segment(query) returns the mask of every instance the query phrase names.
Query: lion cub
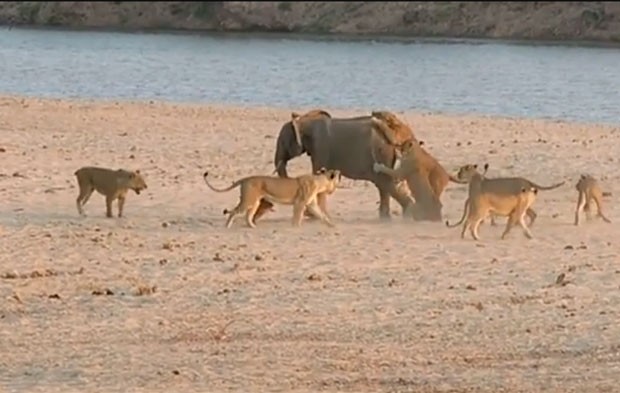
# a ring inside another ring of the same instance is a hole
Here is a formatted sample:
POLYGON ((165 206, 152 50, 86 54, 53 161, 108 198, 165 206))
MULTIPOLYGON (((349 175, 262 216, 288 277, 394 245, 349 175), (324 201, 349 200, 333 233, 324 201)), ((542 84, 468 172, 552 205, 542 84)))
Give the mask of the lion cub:
POLYGON ((139 170, 134 171, 130 171, 122 169, 115 170, 106 168, 87 166, 77 170, 74 174, 76 176, 79 188, 79 194, 76 201, 78 212, 80 216, 84 216, 83 208, 95 190, 99 193, 105 196, 106 208, 106 217, 112 218, 112 202, 118 199, 118 217, 122 217, 124 205, 127 193, 130 189, 139 195, 142 190, 147 189, 147 186, 139 170))
POLYGON ((598 182, 593 176, 586 174, 582 174, 577 182, 575 187, 578 192, 578 197, 577 206, 575 212, 575 218, 574 225, 579 225, 579 215, 581 210, 584 210, 588 219, 590 218, 591 205, 594 200, 597 206, 597 216, 601 218, 608 223, 612 222, 602 213, 602 196, 603 194, 598 182))
MULTIPOLYGON (((507 225, 500 239, 504 239, 514 225, 519 224, 523 229, 524 235, 528 238, 533 238, 525 222, 525 214, 535 201, 538 191, 536 187, 522 186, 518 189, 507 187, 502 178, 487 179, 477 171, 477 165, 470 165, 463 166, 459 173, 461 180, 469 180, 469 188, 468 197, 465 202, 463 214, 459 222, 452 224, 446 221, 447 227, 454 227, 464 222, 461 233, 461 238, 463 238, 468 227, 473 238, 479 240, 478 228, 482 221, 492 213, 501 216, 508 216, 507 225)), ((485 174, 488 169, 488 164, 484 164, 485 174)))
POLYGON ((231 210, 225 209, 223 214, 229 214, 226 224, 227 229, 232 226, 235 216, 245 213, 247 226, 255 229, 254 217, 263 199, 268 202, 289 205, 293 205, 293 226, 300 226, 304 212, 308 209, 330 227, 334 226, 329 217, 318 205, 317 196, 323 193, 328 195, 333 193, 341 179, 341 174, 339 170, 328 170, 322 168, 315 173, 307 174, 291 178, 259 175, 246 177, 236 181, 230 186, 224 189, 218 189, 212 186, 207 179, 208 171, 202 175, 208 187, 217 192, 226 192, 240 186, 240 200, 237 206, 231 210))

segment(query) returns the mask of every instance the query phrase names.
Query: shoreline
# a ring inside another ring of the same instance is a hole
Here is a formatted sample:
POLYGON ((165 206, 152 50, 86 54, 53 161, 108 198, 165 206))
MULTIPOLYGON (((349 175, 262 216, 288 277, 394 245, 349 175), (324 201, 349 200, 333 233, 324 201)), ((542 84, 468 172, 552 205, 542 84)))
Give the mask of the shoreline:
MULTIPOLYGON (((305 112, 319 108, 332 113, 350 113, 354 116, 360 113, 368 113, 379 108, 327 106, 275 106, 256 103, 250 104, 240 104, 220 102, 178 101, 163 99, 120 98, 108 97, 104 98, 90 97, 54 97, 35 95, 28 95, 0 92, 0 102, 10 100, 16 101, 25 100, 35 100, 62 103, 82 104, 133 105, 153 105, 202 109, 240 110, 288 112, 292 111, 305 112)), ((429 116, 433 117, 462 118, 471 118, 506 121, 528 121, 545 123, 599 127, 615 129, 620 127, 620 120, 616 123, 600 121, 581 121, 562 118, 527 116, 471 112, 445 112, 436 110, 416 109, 397 110, 390 108, 380 108, 399 114, 409 114, 422 117, 429 116)))
POLYGON ((451 36, 447 35, 429 36, 415 36, 403 34, 365 33, 330 33, 292 32, 253 30, 237 30, 225 31, 214 29, 173 28, 105 26, 65 26, 53 25, 0 23, 0 28, 28 30, 69 32, 134 34, 203 36, 275 39, 284 39, 302 41, 366 42, 414 44, 473 45, 493 45, 559 47, 614 49, 620 49, 620 40, 611 39, 607 40, 603 39, 578 40, 574 39, 508 38, 483 37, 475 36, 451 36))

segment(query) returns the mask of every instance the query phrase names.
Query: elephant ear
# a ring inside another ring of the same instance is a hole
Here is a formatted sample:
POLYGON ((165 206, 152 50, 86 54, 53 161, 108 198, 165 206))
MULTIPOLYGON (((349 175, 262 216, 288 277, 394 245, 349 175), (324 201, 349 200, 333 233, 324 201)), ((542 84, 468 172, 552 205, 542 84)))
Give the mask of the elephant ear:
POLYGON ((316 114, 323 116, 324 116, 331 119, 332 118, 331 114, 324 110, 316 110, 316 114))
POLYGON ((301 134, 300 125, 300 121, 299 120, 301 116, 297 113, 292 111, 291 116, 291 125, 293 129, 298 146, 302 146, 301 134))

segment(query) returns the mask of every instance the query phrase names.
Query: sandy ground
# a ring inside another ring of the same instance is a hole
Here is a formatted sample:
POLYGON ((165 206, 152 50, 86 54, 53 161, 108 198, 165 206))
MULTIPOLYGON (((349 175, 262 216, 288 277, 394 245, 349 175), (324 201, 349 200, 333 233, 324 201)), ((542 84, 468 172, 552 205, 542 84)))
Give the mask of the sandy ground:
MULTIPOLYGON (((465 162, 490 162, 489 175, 523 175, 543 185, 566 179, 566 186, 541 193, 534 207, 540 215, 532 230, 535 238, 528 241, 517 227, 505 241, 499 239, 505 219, 496 227, 484 224, 479 243, 442 224, 404 221, 394 200, 392 222, 379 222, 376 188, 366 182, 346 180, 328 202, 338 227, 330 229, 307 219, 299 229, 290 227, 291 208, 279 206, 252 231, 240 219, 227 231, 222 210, 236 205, 238 190, 220 195, 207 189, 200 175, 209 168, 220 187, 243 175, 271 172, 276 133, 291 111, 154 103, 77 102, 4 97, 0 99, 0 380, 1 391, 34 392, 114 391, 363 392, 616 392, 620 365, 620 279, 617 200, 619 128, 548 121, 401 113, 449 172, 465 162), (95 194, 86 206, 86 218, 77 217, 74 170, 86 164, 143 170, 149 187, 145 193, 128 195, 125 218, 105 219, 103 197, 95 194), (572 224, 576 193, 573 186, 581 172, 592 172, 613 195, 604 201, 612 224, 593 219, 576 228, 572 224)), ((450 183, 443 197, 445 218, 459 219, 467 187, 450 183)), ((310 170, 308 156, 290 162, 292 175, 310 170)), ((327 108, 337 117, 365 113, 327 108)))

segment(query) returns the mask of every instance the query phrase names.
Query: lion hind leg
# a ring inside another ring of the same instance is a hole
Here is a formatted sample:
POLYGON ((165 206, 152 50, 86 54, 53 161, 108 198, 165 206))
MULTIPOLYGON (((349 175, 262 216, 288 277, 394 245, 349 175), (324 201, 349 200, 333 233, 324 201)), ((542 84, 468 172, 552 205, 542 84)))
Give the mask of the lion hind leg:
POLYGON ((463 223, 461 232, 460 237, 461 235, 461 239, 463 239, 465 238, 465 234, 470 225, 470 221, 468 217, 463 223))
POLYGON ((479 232, 479 228, 484 219, 488 217, 490 212, 488 211, 477 211, 479 208, 475 205, 470 205, 470 215, 468 218, 469 225, 471 236, 476 240, 480 240, 479 232))
POLYGON ((241 203, 231 210, 225 209, 224 208, 223 214, 228 214, 228 218, 225 225, 226 228, 230 228, 232 225, 237 215, 240 214, 241 210, 241 203))
POLYGON ((251 228, 256 228, 256 224, 254 222, 254 217, 260 206, 260 200, 251 205, 246 210, 246 221, 247 225, 251 228))
POLYGON ((484 219, 484 217, 477 217, 474 222, 473 225, 470 226, 470 231, 472 235, 472 237, 476 240, 480 240, 479 232, 478 232, 480 225, 484 219))
POLYGON ((79 215, 83 216, 84 214, 83 207, 88 201, 91 196, 95 190, 94 187, 86 187, 81 189, 76 201, 77 208, 79 215))
POLYGON ((594 198, 594 200, 597 206, 597 216, 601 218, 604 221, 608 223, 611 223, 611 220, 607 218, 604 214, 602 210, 602 202, 598 196, 594 198))
POLYGON ((579 225, 580 212, 583 210, 587 202, 585 196, 583 192, 579 192, 577 204, 575 211, 575 214, 574 225, 579 225))

